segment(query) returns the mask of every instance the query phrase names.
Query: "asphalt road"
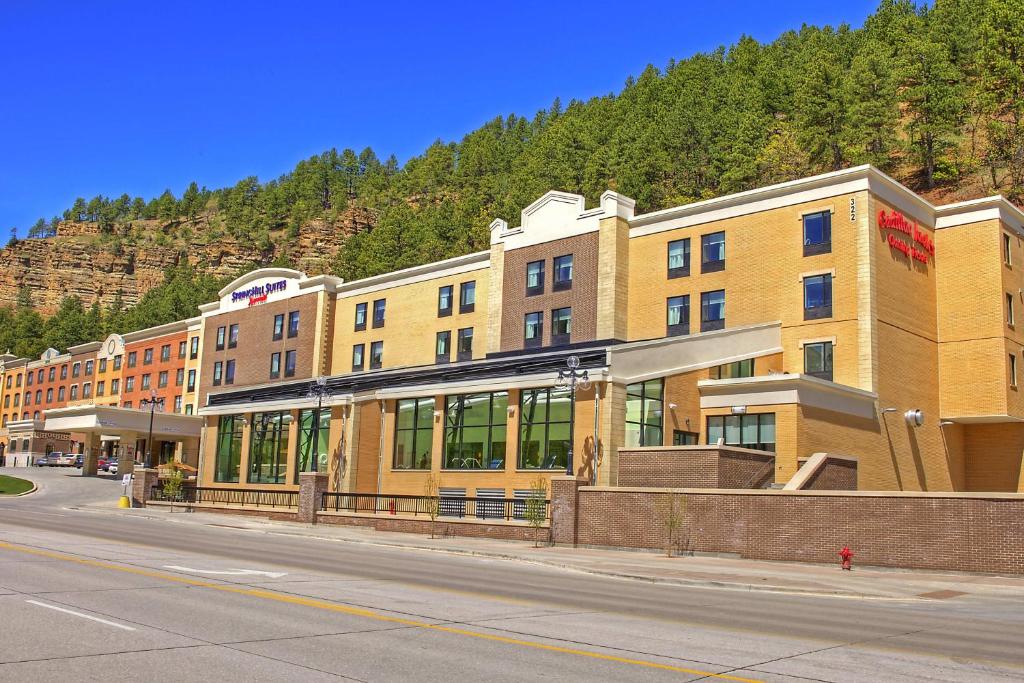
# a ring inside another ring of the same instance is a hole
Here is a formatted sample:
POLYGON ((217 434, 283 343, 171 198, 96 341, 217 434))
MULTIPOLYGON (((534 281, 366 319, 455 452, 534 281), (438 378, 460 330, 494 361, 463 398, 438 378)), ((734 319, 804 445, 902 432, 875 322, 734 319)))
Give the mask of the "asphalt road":
POLYGON ((78 478, 76 470, 32 471, 41 488, 36 494, 0 502, 0 680, 54 679, 303 680, 343 677, 360 680, 438 680, 470 676, 494 680, 552 679, 561 680, 700 680, 724 676, 746 680, 942 680, 1024 680, 1024 600, 969 595, 943 601, 867 600, 671 586, 601 577, 526 564, 405 549, 252 533, 238 529, 202 527, 76 508, 100 500, 114 500, 121 490, 116 481, 78 478))

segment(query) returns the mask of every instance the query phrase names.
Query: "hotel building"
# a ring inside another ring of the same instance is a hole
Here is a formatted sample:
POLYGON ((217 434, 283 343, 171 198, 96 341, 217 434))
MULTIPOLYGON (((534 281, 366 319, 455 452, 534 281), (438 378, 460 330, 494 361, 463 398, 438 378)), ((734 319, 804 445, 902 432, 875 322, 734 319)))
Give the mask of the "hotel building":
MULTIPOLYGON (((258 270, 236 279, 184 326, 186 382, 195 392, 179 392, 202 424, 199 482, 202 486, 297 490, 299 471, 328 471, 331 491, 421 495, 431 474, 449 496, 514 498, 539 478, 572 472, 600 484, 617 484, 619 449, 721 444, 773 452, 775 484, 786 484, 814 453, 832 453, 857 459, 857 487, 864 490, 1024 491, 1024 401, 1019 392, 1024 332, 1024 213, 1000 196, 936 207, 873 167, 864 166, 645 214, 636 214, 632 199, 608 191, 589 209, 581 196, 551 191, 523 210, 517 226, 494 219, 489 250, 356 281, 279 269, 258 270), (572 358, 590 381, 576 387, 575 403, 558 380, 572 358)), ((4 367, 12 379, 24 371, 15 358, 4 367)))

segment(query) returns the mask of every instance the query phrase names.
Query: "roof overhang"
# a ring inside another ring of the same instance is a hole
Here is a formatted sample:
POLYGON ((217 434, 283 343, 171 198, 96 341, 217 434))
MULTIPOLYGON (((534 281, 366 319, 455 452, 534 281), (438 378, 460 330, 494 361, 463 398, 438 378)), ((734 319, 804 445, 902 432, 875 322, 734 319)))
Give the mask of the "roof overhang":
POLYGON ((781 322, 772 322, 690 335, 616 345, 609 349, 609 362, 613 381, 628 383, 694 371, 748 358, 778 353, 782 353, 781 322))
MULTIPOLYGON (((144 410, 127 409, 110 406, 83 405, 58 409, 47 410, 45 414, 45 430, 52 431, 90 433, 100 433, 106 435, 126 433, 145 433, 149 432, 151 412, 144 410)), ((155 436, 170 437, 200 437, 203 421, 199 416, 159 412, 153 412, 152 417, 152 431, 155 436)))
POLYGON ((718 380, 702 380, 698 382, 701 409, 710 409, 755 406, 796 404, 818 408, 872 420, 877 417, 877 394, 856 388, 801 374, 779 374, 754 377, 718 380))
POLYGON ((1024 418, 1020 417, 1003 414, 994 414, 992 415, 958 416, 959 417, 942 417, 940 421, 947 422, 952 422, 958 424, 987 424, 1010 423, 1017 423, 1024 422, 1024 418))

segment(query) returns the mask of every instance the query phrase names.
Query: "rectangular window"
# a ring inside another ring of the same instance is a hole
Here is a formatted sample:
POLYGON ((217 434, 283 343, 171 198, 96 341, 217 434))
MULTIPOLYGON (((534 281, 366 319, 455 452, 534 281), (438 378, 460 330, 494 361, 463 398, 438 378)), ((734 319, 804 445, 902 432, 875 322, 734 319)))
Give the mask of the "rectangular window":
POLYGON ((272 336, 272 341, 278 341, 284 338, 284 314, 277 314, 274 318, 272 336))
POLYGON ((151 387, 151 375, 147 373, 141 376, 141 390, 149 390, 151 387))
POLYGON ((686 238, 669 242, 667 248, 667 260, 668 278, 678 278, 690 275, 690 239, 686 238))
POLYGON ((751 358, 721 365, 710 368, 709 377, 712 379, 724 379, 747 378, 754 376, 755 361, 751 358))
POLYGON ((40 384, 44 381, 44 371, 43 369, 39 369, 37 375, 37 379, 40 384))
POLYGON ((33 371, 29 371, 26 376, 26 386, 33 386, 35 379, 35 375, 33 371))
POLYGON ((364 358, 365 344, 357 344, 353 346, 352 359, 352 372, 364 370, 364 358))
POLYGON ((565 470, 568 463, 568 453, 571 447, 572 428, 569 391, 550 388, 522 390, 520 400, 519 469, 565 470))
POLYGON ((176 371, 175 386, 181 386, 184 384, 184 380, 185 372, 184 368, 177 368, 176 371))
POLYGON ((441 331, 436 334, 435 353, 435 363, 446 363, 450 362, 451 354, 450 344, 451 340, 451 331, 441 331))
MULTIPOLYGON (((116 378, 111 380, 111 395, 118 395, 120 391, 120 380, 116 378)), ((60 399, 63 400, 63 393, 62 388, 58 392, 60 395, 60 399)))
MULTIPOLYGON (((65 387, 58 387, 58 402, 62 402, 65 401, 66 395, 65 387)), ((15 405, 17 405, 17 396, 15 396, 15 405)))
POLYGON ((223 373, 223 365, 222 361, 215 361, 213 368, 213 386, 218 386, 222 383, 223 373))
POLYGON ((147 365, 152 364, 153 360, 153 354, 154 348, 148 348, 144 350, 144 356, 143 365, 147 365))
POLYGON ((378 328, 383 327, 385 323, 386 307, 386 299, 380 299, 373 302, 373 313, 372 328, 378 328))
MULTIPOLYGON (((98 372, 103 373, 107 371, 108 359, 104 358, 99 360, 98 372)), ((53 378, 51 375, 51 381, 53 378)), ((52 369, 51 372, 52 374, 52 369)))
POLYGON ((188 415, 192 415, 193 413, 193 405, 190 403, 184 405, 185 411, 184 409, 184 414, 188 415))
POLYGON ((1006 309, 1006 316, 1007 324, 1011 326, 1015 325, 1014 304, 1014 296, 1010 293, 1005 293, 1006 309))
POLYGON ((300 412, 300 419, 299 442, 297 456, 298 460, 293 483, 299 483, 299 473, 309 471, 314 442, 316 442, 315 454, 318 460, 318 470, 326 473, 328 466, 330 423, 331 413, 330 409, 323 409, 320 413, 318 429, 314 430, 316 424, 315 415, 316 409, 305 409, 300 412))
POLYGON ((69 399, 72 401, 77 400, 78 390, 78 386, 76 383, 75 385, 71 385, 69 399))
POLYGON ((225 374, 224 381, 225 385, 230 385, 234 384, 236 361, 233 359, 226 361, 225 370, 225 374))
POLYGON ((270 368, 269 375, 270 379, 276 379, 280 377, 281 367, 281 352, 275 352, 271 354, 270 361, 270 368))
POLYGON ((55 380, 56 368, 54 367, 50 367, 48 373, 48 380, 52 382, 53 381, 55 380))
POLYGON ((831 381, 833 380, 833 345, 830 341, 804 344, 804 370, 805 374, 811 375, 819 378, 831 381))
POLYGON ((804 316, 806 320, 826 318, 832 316, 832 278, 830 274, 825 274, 804 278, 804 316))
POLYGON ((97 397, 101 397, 105 395, 105 381, 97 381, 96 389, 96 393, 97 397))
MULTIPOLYGON (((67 379, 68 373, 68 367, 66 364, 61 366, 60 377, 61 381, 67 379)), ((119 369, 119 364, 115 364, 115 369, 119 369)), ((20 375, 19 378, 19 382, 18 386, 20 386, 20 375)))
POLYGON ((482 469, 498 470, 504 469, 506 453, 508 392, 446 396, 444 454, 442 468, 449 469, 477 470, 482 469))
POLYGON ((182 411, 182 396, 178 395, 174 399, 174 412, 180 414, 182 411))
POLYGON ((188 372, 187 392, 194 392, 196 388, 196 370, 191 368, 188 372))
POLYGON ((809 256, 831 252, 831 211, 823 211, 802 216, 803 234, 803 256, 809 256))
POLYGON ((702 263, 701 272, 704 273, 721 271, 725 269, 725 232, 717 232, 701 236, 702 250, 702 263))
POLYGON ((707 436, 706 443, 712 445, 718 443, 720 438, 725 444, 766 451, 775 451, 775 414, 771 413, 757 414, 711 416, 707 417, 707 436))
POLYGON ((1016 355, 1012 353, 1008 355, 1009 361, 1010 386, 1015 388, 1017 385, 1017 372, 1016 355))
POLYGON ((355 309, 355 323, 354 327, 355 331, 365 330, 367 322, 367 303, 357 303, 355 309))
POLYGON ((544 268, 545 262, 542 260, 527 263, 526 270, 526 296, 531 296, 543 294, 544 290, 544 268))
POLYGON ((1012 243, 1010 234, 1004 233, 1002 235, 1003 251, 1004 261, 1005 265, 1010 266, 1012 265, 1011 247, 1012 243))
POLYGON ((239 324, 232 324, 229 326, 228 341, 227 348, 236 348, 238 343, 239 333, 239 324))
POLYGON ((673 336, 685 335, 689 334, 690 306, 690 299, 688 295, 682 296, 671 297, 667 299, 667 336, 673 336))
POLYGON ((161 362, 167 362, 170 360, 171 350, 171 344, 161 345, 161 354, 160 356, 161 362))
POLYGON ((542 346, 543 342, 543 314, 540 312, 532 312, 526 314, 524 318, 524 344, 525 348, 536 348, 542 346))
POLYGON ((434 416, 434 398, 400 399, 396 404, 396 416, 395 439, 393 457, 393 469, 409 469, 430 470, 431 464, 434 416))
POLYGON ((243 418, 239 415, 222 415, 219 420, 217 436, 217 443, 215 473, 215 482, 232 483, 239 482, 243 429, 243 418))
POLYGON ((297 337, 299 333, 300 319, 300 311, 292 311, 288 313, 288 326, 287 337, 292 338, 297 337))
POLYGON ((290 414, 284 412, 254 413, 250 433, 249 474, 247 481, 252 483, 285 484, 286 465, 287 466, 290 414))
POLYGON ((369 369, 379 369, 382 367, 383 351, 383 341, 373 341, 370 346, 370 350, 369 369))
POLYGON ((87 399, 91 398, 92 394, 92 384, 89 382, 84 382, 82 390, 82 398, 87 399))
POLYGON ((553 261, 553 291, 558 291, 572 288, 573 272, 573 256, 572 254, 555 257, 553 261))
POLYGON ((673 436, 672 445, 675 446, 698 445, 699 435, 695 432, 677 430, 673 430, 673 436))
POLYGON ((454 289, 452 285, 447 285, 439 287, 438 302, 438 317, 444 317, 452 314, 454 289))
MULTIPOLYGON (((72 365, 72 377, 75 378, 79 377, 81 373, 81 363, 77 362, 72 365)), ((42 380, 41 376, 39 380, 42 380)))
POLYGON ((187 354, 187 341, 180 341, 178 347, 178 356, 177 354, 178 359, 185 359, 187 354))
POLYGON ((216 335, 216 344, 215 349, 218 351, 225 349, 226 335, 226 327, 222 326, 217 328, 216 335))
POLYGON ((715 290, 717 291, 706 292, 701 294, 701 332, 724 329, 725 325, 725 290, 715 290))
POLYGON ((296 374, 297 355, 297 351, 293 350, 287 350, 285 353, 285 377, 292 377, 296 374))
POLYGON ((125 401, 123 405, 123 407, 127 409, 131 409, 132 407, 132 402, 130 401, 125 401))
MULTIPOLYGON (((85 362, 85 369, 84 371, 86 376, 91 376, 93 373, 94 365, 94 361, 90 360, 85 362)), ((53 371, 53 368, 50 368, 51 372, 53 371)))
POLYGON ((552 322, 551 341, 552 345, 569 344, 571 335, 571 307, 566 307, 552 310, 552 322))
POLYGON ((646 446, 663 446, 663 379, 655 379, 644 382, 627 385, 625 443, 627 447, 646 446))
POLYGON ((458 330, 457 343, 457 360, 460 361, 472 360, 473 328, 464 328, 458 330))
POLYGON ((167 388, 169 375, 168 371, 161 371, 158 376, 158 388, 167 388))
MULTIPOLYGON (((198 358, 199 350, 199 336, 192 336, 190 342, 190 348, 189 355, 190 359, 194 360, 198 358)), ((115 370, 117 365, 116 358, 115 359, 115 370)))
POLYGON ((467 313, 475 311, 475 281, 464 282, 460 286, 460 313, 467 313))

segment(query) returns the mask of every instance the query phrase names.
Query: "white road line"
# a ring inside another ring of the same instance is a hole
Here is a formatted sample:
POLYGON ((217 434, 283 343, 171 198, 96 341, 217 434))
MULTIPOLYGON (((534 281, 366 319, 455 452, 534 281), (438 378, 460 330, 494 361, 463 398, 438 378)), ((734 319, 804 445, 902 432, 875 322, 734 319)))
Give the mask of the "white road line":
POLYGON ((26 600, 27 603, 33 604, 42 607, 47 608, 94 621, 118 628, 129 631, 135 631, 135 628, 96 617, 52 605, 47 604, 33 600, 26 600))
POLYGON ((192 573, 214 575, 247 576, 254 576, 258 575, 265 576, 269 578, 280 578, 286 576, 287 572, 273 572, 256 570, 244 569, 210 570, 198 569, 175 565, 163 565, 164 568, 187 573, 192 573))

